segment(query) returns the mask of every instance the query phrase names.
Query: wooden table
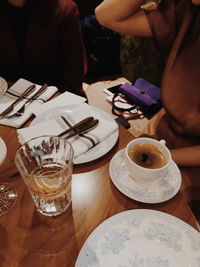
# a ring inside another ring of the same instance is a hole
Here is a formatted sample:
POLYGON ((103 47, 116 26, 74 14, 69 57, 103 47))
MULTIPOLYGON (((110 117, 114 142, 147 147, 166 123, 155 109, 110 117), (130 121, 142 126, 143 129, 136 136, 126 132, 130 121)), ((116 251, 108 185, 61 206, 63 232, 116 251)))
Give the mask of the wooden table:
POLYGON ((81 165, 74 168, 73 182, 72 187, 72 203, 66 212, 59 216, 51 218, 43 216, 36 211, 34 204, 13 162, 14 156, 19 145, 16 134, 16 129, 4 126, 0 126, 0 135, 4 140, 8 149, 8 153, 5 161, 0 168, 0 183, 6 182, 13 186, 17 186, 18 196, 17 201, 13 209, 6 214, 0 217, 0 267, 30 267, 34 266, 41 267, 56 267, 58 266, 73 267, 79 252, 86 239, 95 228, 102 222, 113 215, 125 210, 142 208, 159 210, 175 216, 181 219, 197 229, 196 220, 189 207, 183 199, 180 192, 170 200, 159 204, 143 204, 128 198, 116 189, 110 179, 108 171, 109 163, 114 154, 125 146, 133 137, 128 131, 121 127, 119 133, 119 139, 117 143, 109 153, 94 162, 81 165))

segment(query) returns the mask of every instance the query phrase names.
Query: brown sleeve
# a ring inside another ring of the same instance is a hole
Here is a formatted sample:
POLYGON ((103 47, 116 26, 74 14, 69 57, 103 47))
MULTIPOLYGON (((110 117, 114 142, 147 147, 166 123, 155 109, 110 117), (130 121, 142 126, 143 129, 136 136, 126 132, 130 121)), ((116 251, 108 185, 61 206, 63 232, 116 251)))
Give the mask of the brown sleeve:
POLYGON ((163 53, 168 54, 173 43, 175 39, 180 26, 182 24, 182 20, 187 9, 190 4, 190 1, 186 0, 162 0, 162 1, 157 10, 151 11, 146 11, 146 15, 151 29, 153 33, 155 40, 157 44, 163 53))

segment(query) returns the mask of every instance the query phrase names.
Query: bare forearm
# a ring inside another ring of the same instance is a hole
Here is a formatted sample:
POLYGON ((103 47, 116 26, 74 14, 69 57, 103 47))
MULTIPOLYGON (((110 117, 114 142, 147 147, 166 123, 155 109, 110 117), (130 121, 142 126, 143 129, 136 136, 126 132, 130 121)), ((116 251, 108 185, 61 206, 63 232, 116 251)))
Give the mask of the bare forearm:
POLYGON ((123 33, 128 34, 141 35, 145 35, 150 36, 151 34, 146 17, 143 11, 141 11, 140 7, 144 2, 144 0, 104 0, 95 10, 95 14, 97 19, 100 24, 113 30, 123 33))
POLYGON ((111 20, 116 20, 120 21, 135 14, 136 13, 140 10, 140 7, 144 1, 144 0, 119 0, 104 0, 95 10, 97 18, 102 22, 110 17, 111 20))
POLYGON ((172 158, 176 163, 177 165, 182 166, 200 166, 200 145, 196 146, 188 147, 179 148, 171 150, 172 158))

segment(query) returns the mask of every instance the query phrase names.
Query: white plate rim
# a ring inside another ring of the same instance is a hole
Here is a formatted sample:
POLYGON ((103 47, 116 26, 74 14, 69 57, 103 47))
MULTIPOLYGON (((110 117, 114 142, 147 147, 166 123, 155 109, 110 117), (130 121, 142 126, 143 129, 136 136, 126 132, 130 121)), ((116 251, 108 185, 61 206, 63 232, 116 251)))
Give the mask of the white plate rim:
MULTIPOLYGON (((107 154, 115 145, 119 137, 119 130, 117 127, 117 129, 114 133, 109 136, 109 139, 104 140, 88 151, 81 155, 76 157, 74 160, 74 164, 82 164, 91 162, 107 154), (86 159, 87 155, 92 151, 95 151, 93 150, 97 150, 96 156, 93 156, 88 159, 86 159), (97 148, 103 145, 104 144, 108 145, 107 146, 107 148, 105 151, 101 151, 101 150, 97 148)), ((68 105, 56 108, 53 108, 48 110, 43 113, 39 114, 31 123, 32 126, 36 124, 41 118, 42 117, 50 116, 52 114, 56 112, 71 112, 73 108, 75 108, 80 105, 76 104, 74 105, 68 105)), ((103 117, 109 120, 111 120, 117 124, 110 114, 109 114, 105 111, 97 107, 90 105, 91 108, 94 109, 95 112, 99 112, 103 117)))
MULTIPOLYGON (((122 220, 129 217, 130 216, 141 216, 141 214, 145 221, 145 219, 153 218, 154 217, 162 220, 163 224, 170 224, 170 226, 177 227, 177 231, 182 231, 187 237, 192 239, 199 249, 200 251, 200 246, 197 245, 200 244, 200 233, 194 228, 185 222, 178 218, 174 216, 164 212, 156 210, 144 209, 134 209, 130 210, 127 210, 116 214, 112 216, 105 220, 96 227, 90 234, 84 243, 79 252, 78 256, 76 260, 75 267, 87 267, 80 264, 85 261, 83 259, 87 253, 88 248, 90 244, 94 244, 93 239, 98 239, 97 237, 100 235, 104 235, 105 229, 108 229, 110 223, 115 222, 116 222, 122 218, 122 220), (195 239, 196 237, 196 241, 195 243, 195 239)), ((199 255, 198 261, 200 261, 200 257, 199 255)), ((98 265, 98 267, 102 266, 98 265)))
POLYGON ((121 149, 114 155, 110 162, 109 167, 109 174, 111 179, 113 183, 119 191, 128 197, 134 200, 145 203, 154 204, 161 203, 166 201, 170 199, 175 196, 178 192, 181 186, 182 180, 181 174, 179 169, 173 160, 171 164, 172 164, 174 168, 176 168, 178 182, 177 180, 176 188, 170 193, 172 194, 165 197, 166 198, 158 199, 151 199, 145 200, 124 190, 123 189, 117 182, 113 176, 112 173, 111 169, 113 164, 114 164, 115 159, 122 153, 124 153, 125 149, 121 149))
POLYGON ((0 164, 5 160, 7 152, 7 148, 5 143, 1 137, 0 138, 0 164))
POLYGON ((2 97, 6 92, 8 88, 8 84, 6 80, 2 77, 0 77, 0 97, 2 97))

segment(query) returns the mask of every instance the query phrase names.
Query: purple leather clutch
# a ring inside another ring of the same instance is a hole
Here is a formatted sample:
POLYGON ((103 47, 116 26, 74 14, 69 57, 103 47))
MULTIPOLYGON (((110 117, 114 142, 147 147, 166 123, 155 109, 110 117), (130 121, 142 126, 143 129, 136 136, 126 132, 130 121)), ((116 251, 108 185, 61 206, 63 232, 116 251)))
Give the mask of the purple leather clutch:
POLYGON ((160 101, 160 88, 147 81, 142 78, 138 78, 135 83, 134 86, 139 89, 144 91, 153 99, 157 101, 160 101))
POLYGON ((137 79, 134 85, 128 84, 130 83, 125 83, 120 86, 120 90, 123 95, 124 93, 125 98, 130 102, 133 104, 140 106, 142 108, 147 109, 151 106, 160 103, 160 89, 149 82, 141 78, 140 78, 138 79, 137 79))

